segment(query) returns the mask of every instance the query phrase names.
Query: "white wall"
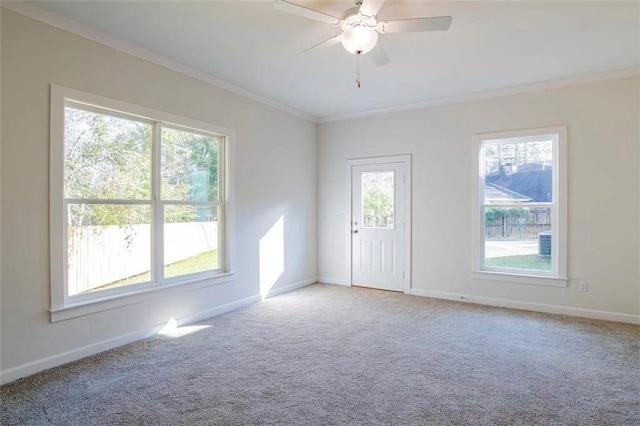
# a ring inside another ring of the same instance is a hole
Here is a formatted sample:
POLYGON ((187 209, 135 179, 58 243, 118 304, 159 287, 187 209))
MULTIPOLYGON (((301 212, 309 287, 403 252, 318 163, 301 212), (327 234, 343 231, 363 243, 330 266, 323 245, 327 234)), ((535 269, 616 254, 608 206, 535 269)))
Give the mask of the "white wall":
POLYGON ((631 315, 640 320, 639 237, 639 136, 638 125, 639 79, 634 77, 558 89, 330 123, 319 124, 319 182, 318 186, 319 276, 329 281, 347 282, 346 246, 347 220, 336 208, 346 204, 346 159, 408 153, 413 155, 413 225, 412 286, 417 294, 471 295, 480 298, 504 299, 520 303, 513 306, 553 305, 568 308, 579 314, 581 309, 631 315), (476 172, 471 160, 472 134, 551 126, 567 124, 569 133, 568 161, 569 165, 569 226, 568 267, 570 279, 589 281, 589 293, 578 293, 575 280, 565 289, 471 279, 471 245, 472 173, 476 172))
POLYGON ((171 318, 183 318, 260 294, 259 243, 266 232, 284 215, 284 270, 275 283, 275 289, 315 280, 316 274, 316 125, 310 122, 115 50, 32 20, 7 10, 2 10, 2 52, 1 87, 2 116, 1 213, 2 222, 1 297, 1 370, 6 371, 93 344, 157 326, 171 318), (49 189, 49 86, 53 83, 210 123, 235 130, 235 168, 232 172, 235 180, 236 274, 234 282, 156 298, 146 302, 54 323, 49 321, 49 230, 48 221, 49 189))
MULTIPOLYGON (((1 192, 2 184, 2 166, 1 168, 2 160, 1 154, 2 148, 2 118, 2 103, 1 99, 2 91, 2 85, 0 84, 0 200, 2 199, 1 192)), ((0 244, 0 308, 2 305, 2 244, 0 244)), ((0 242, 2 238, 2 230, 1 232, 2 225, 1 210, 1 201, 0 202, 0 242)), ((1 356, 2 338, 0 333, 0 370, 1 371, 2 354, 1 356)), ((2 59, 0 54, 0 82, 2 81, 2 59)), ((0 23, 1 25, 3 15, 2 8, 0 6, 0 23)), ((0 52, 1 54, 2 38, 2 31, 0 31, 0 52)), ((2 327, 2 316, 0 311, 0 331, 1 333, 2 327)))

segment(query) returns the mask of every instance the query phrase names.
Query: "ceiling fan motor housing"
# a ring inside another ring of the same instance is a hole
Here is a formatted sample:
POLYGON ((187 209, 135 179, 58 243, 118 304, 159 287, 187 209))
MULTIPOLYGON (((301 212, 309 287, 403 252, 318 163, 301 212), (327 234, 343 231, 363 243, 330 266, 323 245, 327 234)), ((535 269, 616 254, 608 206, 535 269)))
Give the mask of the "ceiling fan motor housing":
POLYGON ((377 15, 385 0, 354 0, 355 6, 348 9, 342 13, 341 18, 329 14, 296 4, 288 0, 276 0, 274 4, 275 8, 294 14, 335 26, 339 26, 343 30, 342 34, 335 36, 304 51, 305 52, 317 48, 326 48, 341 43, 347 51, 358 56, 372 51, 371 59, 375 65, 380 66, 388 64, 390 60, 382 47, 377 44, 379 34, 432 31, 447 31, 451 25, 452 16, 414 18, 386 21, 378 21, 377 15))
POLYGON ((372 50, 376 45, 378 38, 378 34, 377 29, 378 23, 375 16, 370 17, 362 14, 359 10, 359 6, 346 10, 342 16, 342 22, 341 27, 344 32, 341 39, 342 43, 346 50, 353 54, 359 55, 364 54, 372 50))

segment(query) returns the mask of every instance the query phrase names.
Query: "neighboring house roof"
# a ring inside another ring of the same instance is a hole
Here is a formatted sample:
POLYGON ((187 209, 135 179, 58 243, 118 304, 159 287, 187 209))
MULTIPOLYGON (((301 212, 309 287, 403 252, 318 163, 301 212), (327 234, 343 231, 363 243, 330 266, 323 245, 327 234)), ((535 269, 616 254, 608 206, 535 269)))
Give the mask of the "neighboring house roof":
POLYGON ((552 202, 552 167, 548 165, 544 166, 541 164, 531 163, 518 166, 518 171, 510 175, 501 175, 498 173, 487 175, 485 179, 486 185, 490 184, 498 186, 518 194, 526 198, 531 202, 552 202))
POLYGON ((485 183, 485 200, 488 202, 506 201, 513 202, 528 202, 532 201, 531 198, 495 184, 489 183, 485 183))
POLYGON ((517 172, 519 173, 528 172, 532 172, 545 170, 551 168, 551 166, 546 164, 534 163, 528 163, 521 165, 517 166, 517 172))

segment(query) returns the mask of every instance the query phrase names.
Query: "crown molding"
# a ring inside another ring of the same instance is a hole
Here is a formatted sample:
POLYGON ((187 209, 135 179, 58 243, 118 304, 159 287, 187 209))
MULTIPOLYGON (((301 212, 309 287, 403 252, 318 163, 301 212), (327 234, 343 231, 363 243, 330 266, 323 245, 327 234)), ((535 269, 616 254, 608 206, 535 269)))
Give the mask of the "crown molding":
POLYGON ((163 56, 139 47, 91 27, 87 26, 58 14, 44 9, 22 0, 10 1, 0 1, 0 6, 11 11, 98 43, 171 70, 214 86, 293 115, 317 124, 317 118, 297 109, 258 94, 203 72, 197 70, 163 56))
POLYGON ((320 117, 317 120, 318 123, 324 123, 354 119, 413 110, 431 107, 493 98, 572 86, 609 80, 631 77, 640 75, 640 66, 622 69, 576 76, 567 78, 522 85, 456 96, 433 99, 414 103, 402 104, 388 107, 372 109, 356 112, 320 117))
POLYGON ((110 35, 34 5, 24 0, 0 0, 0 6, 7 9, 57 28, 112 48, 206 83, 290 114, 314 123, 326 123, 381 115, 438 106, 460 103, 572 86, 640 75, 640 66, 635 67, 576 76, 566 78, 473 93, 403 104, 348 113, 317 117, 248 90, 160 55, 139 47, 110 35))

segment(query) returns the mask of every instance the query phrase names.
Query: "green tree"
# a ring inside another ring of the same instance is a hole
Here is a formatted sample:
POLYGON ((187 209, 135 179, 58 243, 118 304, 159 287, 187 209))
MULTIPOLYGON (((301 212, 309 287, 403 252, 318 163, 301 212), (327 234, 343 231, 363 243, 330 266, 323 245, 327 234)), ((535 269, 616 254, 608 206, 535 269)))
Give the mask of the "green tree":
MULTIPOLYGON (((162 128, 162 196, 164 200, 185 201, 206 201, 217 202, 219 193, 218 180, 219 154, 220 140, 215 136, 199 134, 171 128, 162 128)), ((210 220, 214 213, 209 206, 197 207, 186 205, 176 207, 171 209, 171 214, 165 214, 165 222, 180 222, 190 220, 210 220)))
POLYGON ((487 144, 483 147, 485 174, 489 175, 497 173, 508 175, 516 171, 518 166, 530 163, 544 164, 548 165, 552 163, 552 146, 551 141, 540 140, 542 141, 535 141, 508 143, 487 144))
POLYGON ((382 173, 363 173, 362 177, 363 191, 363 226, 369 227, 386 228, 393 224, 394 203, 393 178, 393 172, 384 172, 382 173))
MULTIPOLYGON (((70 107, 65 108, 65 152, 64 173, 65 197, 73 199, 138 200, 150 201, 151 197, 152 149, 153 124, 70 107)), ((216 137, 163 126, 161 134, 161 194, 163 200, 186 201, 218 201, 218 168, 220 139, 216 137)), ((69 218, 71 226, 112 225, 124 226, 139 223, 149 223, 151 215, 149 205, 121 204, 94 204, 78 203, 70 205, 69 218)), ((217 215, 210 207, 197 207, 190 205, 179 205, 166 209, 165 221, 180 222, 196 220, 210 220, 217 215)))
MULTIPOLYGON (((65 139, 64 188, 66 197, 78 199, 134 200, 149 200, 151 196, 151 134, 152 128, 149 124, 68 107, 65 110, 65 139)), ((148 223, 149 217, 148 206, 103 204, 71 204, 69 215, 71 224, 76 226, 148 223)))

